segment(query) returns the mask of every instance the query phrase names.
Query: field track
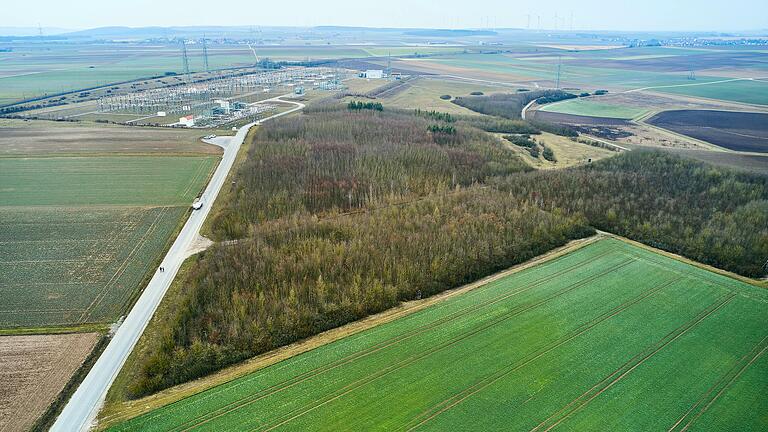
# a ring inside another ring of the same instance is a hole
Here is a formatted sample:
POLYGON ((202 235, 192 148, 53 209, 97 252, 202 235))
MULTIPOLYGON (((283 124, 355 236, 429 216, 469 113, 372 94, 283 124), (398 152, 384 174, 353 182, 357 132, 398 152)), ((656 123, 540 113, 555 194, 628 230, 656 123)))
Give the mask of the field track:
MULTIPOLYGON (((657 429, 687 430, 735 389, 749 384, 740 380, 761 364, 768 342, 760 326, 766 317, 766 291, 612 239, 606 239, 402 318, 324 346, 114 426, 111 430, 151 430, 174 431, 233 429, 259 431, 298 429, 408 430, 487 429, 504 425, 514 430, 550 430, 556 428, 619 429, 629 421, 653 422, 657 429), (626 397, 637 392, 640 396, 674 394, 676 403, 660 406, 647 399, 633 400, 626 418, 609 415, 605 404, 629 403, 626 397), (667 388, 663 378, 652 392, 645 387, 654 380, 638 379, 637 375, 672 376, 682 384, 667 388), (729 344, 719 343, 716 351, 708 334, 717 329, 729 344), (670 375, 680 361, 691 373, 670 375), (701 372, 709 355, 717 366, 701 372), (497 416, 477 415, 492 410, 497 416)), ((757 414, 732 409, 734 422, 757 414)))

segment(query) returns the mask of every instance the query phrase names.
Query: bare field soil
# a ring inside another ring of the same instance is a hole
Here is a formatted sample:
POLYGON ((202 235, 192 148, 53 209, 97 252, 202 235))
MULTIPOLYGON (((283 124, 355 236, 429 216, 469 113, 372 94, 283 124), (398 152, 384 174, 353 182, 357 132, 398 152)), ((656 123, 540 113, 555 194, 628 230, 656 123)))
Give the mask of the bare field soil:
POLYGON ((8 432, 29 430, 38 417, 43 414, 88 355, 100 337, 99 333, 81 333, 76 334, 16 336, 0 336, 0 430, 8 432))
POLYGON ((188 153, 221 154, 220 148, 203 143, 199 139, 203 131, 182 129, 160 128, 144 128, 97 124, 85 124, 65 122, 0 119, 0 156, 19 155, 41 155, 81 153, 188 153))
MULTIPOLYGON (((482 70, 475 68, 452 65, 419 59, 402 59, 392 61, 393 68, 416 71, 423 74, 441 74, 459 76, 467 78, 505 83, 522 87, 533 87, 536 85, 531 84, 531 78, 526 76, 518 75, 511 73, 501 73, 488 70, 482 70)), ((548 86, 549 80, 545 79, 537 81, 543 86, 548 86)))
MULTIPOLYGON (((655 128, 643 123, 620 127, 620 129, 627 132, 632 135, 616 139, 617 142, 623 145, 631 145, 657 147, 667 148, 711 150, 715 146, 707 147, 704 143, 679 134, 675 134, 660 128, 655 128)), ((723 153, 721 150, 717 152, 723 153)))
POLYGON ((535 110, 527 112, 527 117, 534 120, 560 124, 573 125, 589 125, 612 126, 624 126, 630 123, 626 120, 616 118, 596 117, 584 116, 535 110))
POLYGON ((697 110, 664 111, 646 120, 649 124, 714 144, 731 150, 751 152, 768 153, 768 114, 721 111, 697 110))
POLYGON ((660 57, 617 59, 605 59, 587 58, 567 62, 570 64, 591 67, 615 69, 625 69, 661 72, 686 72, 692 69, 699 71, 703 69, 732 68, 743 70, 758 67, 768 66, 765 56, 759 53, 730 50, 717 52, 704 52, 700 54, 676 55, 660 57))
POLYGON ((716 165, 752 172, 760 174, 768 175, 768 155, 762 155, 742 154, 729 152, 701 150, 667 149, 682 156, 691 158, 716 165))

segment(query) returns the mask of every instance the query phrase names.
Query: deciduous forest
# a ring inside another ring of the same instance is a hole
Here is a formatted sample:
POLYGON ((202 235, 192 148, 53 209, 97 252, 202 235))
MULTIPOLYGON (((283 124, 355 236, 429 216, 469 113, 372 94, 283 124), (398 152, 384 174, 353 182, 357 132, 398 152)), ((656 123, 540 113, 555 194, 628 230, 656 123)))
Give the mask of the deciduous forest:
POLYGON ((325 214, 381 205, 452 190, 457 187, 484 181, 489 176, 503 175, 531 169, 507 150, 493 137, 469 125, 455 127, 444 119, 410 113, 331 108, 313 112, 285 121, 275 122, 266 126, 257 134, 245 164, 238 175, 233 199, 226 211, 222 212, 214 223, 216 236, 220 239, 237 239, 248 235, 249 227, 256 223, 298 213, 325 214))
POLYGON ((451 289, 531 258, 574 239, 594 233, 581 215, 549 212, 485 185, 490 177, 507 176, 530 169, 494 137, 470 126, 456 125, 454 133, 448 135, 432 126, 445 129, 448 124, 428 116, 354 109, 313 112, 289 120, 270 123, 258 131, 245 164, 238 173, 234 193, 226 212, 220 214, 214 229, 220 239, 240 239, 236 244, 216 246, 202 255, 187 278, 179 313, 164 323, 162 340, 144 366, 141 377, 132 386, 133 397, 143 395, 205 374, 241 360, 383 310, 403 301, 451 289))
POLYGON ((493 182, 495 186, 521 199, 526 197, 544 210, 558 210, 584 215, 593 227, 634 239, 658 248, 681 254, 695 260, 747 276, 758 277, 766 274, 763 265, 768 255, 768 178, 761 175, 737 172, 661 152, 636 150, 583 167, 558 171, 536 172, 499 179, 493 182))
POLYGON ((165 318, 151 354, 143 359, 142 371, 130 390, 135 398, 206 374, 258 354, 387 309, 403 301, 427 296, 468 283, 543 253, 570 240, 591 235, 596 227, 752 277, 762 274, 760 260, 768 256, 768 178, 729 171, 663 153, 635 151, 572 169, 533 172, 495 137, 475 127, 469 121, 423 112, 407 113, 340 107, 309 111, 297 117, 264 125, 256 134, 247 159, 236 176, 233 194, 213 225, 216 238, 238 240, 220 244, 202 254, 184 280, 178 311, 165 318))

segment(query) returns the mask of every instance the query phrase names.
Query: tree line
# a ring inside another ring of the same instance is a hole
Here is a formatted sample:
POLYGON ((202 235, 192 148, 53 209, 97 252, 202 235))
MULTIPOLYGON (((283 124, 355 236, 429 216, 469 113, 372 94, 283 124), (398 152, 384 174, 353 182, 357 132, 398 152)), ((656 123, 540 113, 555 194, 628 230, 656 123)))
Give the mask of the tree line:
POLYGON ((493 179, 494 186, 549 211, 556 209, 585 216, 593 227, 630 238, 661 249, 680 254, 701 262, 747 276, 758 277, 767 274, 763 265, 768 259, 768 176, 734 171, 662 152, 635 150, 582 167, 573 169, 535 172, 493 179))

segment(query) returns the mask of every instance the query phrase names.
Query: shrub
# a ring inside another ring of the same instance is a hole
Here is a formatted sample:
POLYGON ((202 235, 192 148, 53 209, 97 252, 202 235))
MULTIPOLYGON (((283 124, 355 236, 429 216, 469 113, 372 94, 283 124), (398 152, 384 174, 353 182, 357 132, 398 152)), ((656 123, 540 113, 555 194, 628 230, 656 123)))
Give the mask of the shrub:
POLYGON ((505 93, 481 96, 469 96, 456 98, 452 102, 458 105, 479 113, 511 119, 519 119, 521 114, 522 108, 532 101, 543 98, 545 99, 560 100, 568 95, 576 97, 568 93, 558 90, 541 90, 537 91, 527 92, 513 94, 505 93))
POLYGON ((448 113, 438 112, 433 110, 431 111, 423 111, 417 108, 414 112, 415 115, 426 118, 442 121, 449 123, 452 123, 456 121, 456 118, 452 115, 448 113))
POLYGON ((536 142, 529 137, 531 136, 525 135, 505 135, 504 138, 514 144, 518 146, 528 148, 532 148, 536 146, 536 142))
POLYGON ((368 102, 354 101, 350 101, 347 107, 350 110, 364 110, 383 111, 383 105, 378 102, 368 102))
POLYGON ((560 92, 545 96, 537 98, 536 101, 540 105, 552 103, 575 98, 578 96, 570 93, 560 91, 560 92))
POLYGON ((547 160, 551 162, 557 162, 557 160, 552 149, 545 145, 543 147, 542 156, 547 160))

